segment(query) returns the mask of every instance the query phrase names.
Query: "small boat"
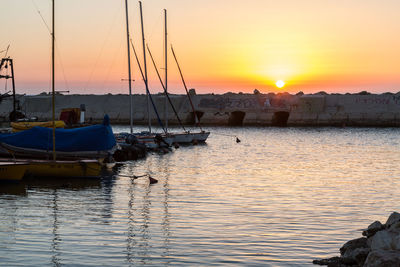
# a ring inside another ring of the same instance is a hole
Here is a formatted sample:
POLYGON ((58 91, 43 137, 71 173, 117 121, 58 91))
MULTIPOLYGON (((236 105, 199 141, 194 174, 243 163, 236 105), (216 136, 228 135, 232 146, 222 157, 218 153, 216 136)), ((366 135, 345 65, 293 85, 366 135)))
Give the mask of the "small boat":
MULTIPOLYGON (((43 127, 51 128, 53 127, 53 123, 52 121, 40 122, 36 122, 23 121, 19 122, 11 122, 12 132, 17 132, 27 130, 32 128, 36 126, 43 127)), ((64 121, 55 121, 55 127, 58 128, 65 128, 65 124, 64 121)))
POLYGON ((210 133, 210 132, 203 131, 197 132, 192 132, 188 131, 186 132, 168 132, 167 136, 173 139, 172 143, 184 144, 203 143, 206 141, 210 133))
POLYGON ((174 138, 170 136, 165 136, 158 134, 152 134, 148 132, 143 132, 130 134, 130 133, 123 132, 121 133, 115 134, 115 137, 118 145, 121 145, 126 143, 133 144, 139 144, 144 145, 147 149, 151 150, 165 147, 166 148, 172 145, 174 141, 174 138))
POLYGON ((0 162, 0 181, 18 181, 22 179, 26 173, 28 165, 30 165, 24 162, 12 162, 9 161, 5 162, 0 162))
MULTIPOLYGON (((85 158, 100 159, 106 157, 114 152, 116 144, 114 136, 110 125, 108 116, 106 115, 102 124, 72 129, 55 129, 55 137, 57 141, 55 148, 55 152, 58 159, 81 159, 85 158)), ((53 152, 52 129, 43 127, 35 127, 27 130, 9 134, 0 134, 0 143, 1 147, 7 150, 11 154, 18 157, 48 159, 52 157, 53 152)))

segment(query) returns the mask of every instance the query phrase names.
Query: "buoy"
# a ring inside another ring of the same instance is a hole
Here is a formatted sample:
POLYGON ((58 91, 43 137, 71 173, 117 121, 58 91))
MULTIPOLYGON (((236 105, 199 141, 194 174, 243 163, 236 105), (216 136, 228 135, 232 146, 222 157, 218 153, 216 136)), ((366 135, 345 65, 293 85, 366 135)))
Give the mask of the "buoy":
POLYGON ((158 183, 158 180, 154 178, 152 178, 149 174, 149 180, 150 184, 153 184, 158 183))

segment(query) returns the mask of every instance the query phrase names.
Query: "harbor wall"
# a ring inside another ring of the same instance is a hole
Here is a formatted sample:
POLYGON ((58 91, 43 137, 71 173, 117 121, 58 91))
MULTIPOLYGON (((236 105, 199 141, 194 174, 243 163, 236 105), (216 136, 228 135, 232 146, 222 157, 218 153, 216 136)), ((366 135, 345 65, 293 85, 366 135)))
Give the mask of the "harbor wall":
MULTIPOLYGON (((287 93, 275 94, 237 94, 229 93, 221 95, 208 94, 197 95, 192 88, 191 92, 193 103, 202 123, 206 125, 227 125, 296 126, 400 126, 400 94, 347 94, 343 95, 337 94, 302 94, 292 95, 287 93)), ((130 99, 128 95, 56 95, 56 117, 59 117, 62 108, 78 108, 84 103, 86 110, 85 115, 86 121, 100 122, 105 114, 109 114, 112 124, 129 124, 130 99)), ((40 120, 50 120, 52 115, 51 106, 51 96, 43 94, 32 96, 17 96, 22 111, 28 117, 36 117, 40 120)), ((186 95, 171 95, 171 99, 180 118, 184 124, 194 124, 194 117, 190 103, 186 95)), ((148 106, 145 95, 135 95, 132 98, 133 118, 134 124, 147 124, 148 118, 148 106)), ((176 116, 162 94, 157 94, 153 96, 154 103, 162 120, 165 120, 165 105, 168 105, 168 118, 170 124, 179 124, 176 116)), ((12 98, 7 98, 0 101, 0 120, 7 121, 9 114, 12 109, 12 98)), ((150 104, 150 117, 153 123, 157 123, 157 117, 150 104)))

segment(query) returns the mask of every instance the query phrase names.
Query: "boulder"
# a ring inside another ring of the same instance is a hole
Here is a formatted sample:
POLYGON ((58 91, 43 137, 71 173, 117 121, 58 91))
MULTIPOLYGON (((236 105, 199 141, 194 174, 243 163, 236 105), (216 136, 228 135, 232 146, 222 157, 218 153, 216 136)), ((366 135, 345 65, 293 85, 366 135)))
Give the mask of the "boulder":
POLYGON ((398 250, 374 250, 369 253, 369 254, 365 262, 364 267, 400 267, 400 251, 398 250))
POLYGON ((344 255, 342 256, 343 258, 342 262, 346 262, 345 263, 354 265, 363 266, 364 262, 365 262, 368 255, 370 251, 370 248, 356 248, 352 250, 351 249, 347 249, 344 255))
POLYGON ((367 242, 367 238, 363 237, 361 237, 347 242, 340 248, 340 252, 342 256, 346 253, 347 250, 353 251, 354 250, 357 248, 368 248, 367 242))
POLYGON ((384 230, 385 231, 380 231, 375 234, 371 239, 371 245, 370 243, 371 250, 391 250, 392 248, 392 241, 393 237, 388 231, 384 230))
POLYGON ((375 222, 368 226, 368 228, 362 232, 362 235, 367 237, 371 237, 372 236, 377 232, 385 228, 383 224, 382 226, 382 223, 378 221, 375 221, 375 222))
POLYGON ((396 223, 400 221, 400 213, 396 212, 393 212, 389 217, 385 225, 386 225, 387 228, 390 228, 391 225, 396 223))

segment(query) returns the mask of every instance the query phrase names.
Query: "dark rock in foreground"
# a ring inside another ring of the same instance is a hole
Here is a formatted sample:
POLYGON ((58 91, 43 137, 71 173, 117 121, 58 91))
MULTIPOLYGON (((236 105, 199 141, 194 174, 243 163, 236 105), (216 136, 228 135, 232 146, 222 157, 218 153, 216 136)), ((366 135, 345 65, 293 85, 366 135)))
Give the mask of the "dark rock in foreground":
POLYGON ((330 267, 346 267, 350 266, 381 267, 400 267, 400 213, 395 212, 390 215, 385 224, 383 224, 377 221, 368 226, 368 228, 362 232, 363 237, 348 241, 340 249, 340 257, 334 257, 326 259, 314 260, 313 263, 320 265, 326 265, 330 267))

